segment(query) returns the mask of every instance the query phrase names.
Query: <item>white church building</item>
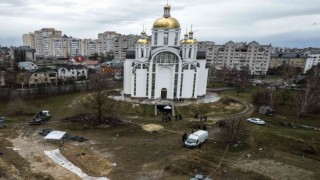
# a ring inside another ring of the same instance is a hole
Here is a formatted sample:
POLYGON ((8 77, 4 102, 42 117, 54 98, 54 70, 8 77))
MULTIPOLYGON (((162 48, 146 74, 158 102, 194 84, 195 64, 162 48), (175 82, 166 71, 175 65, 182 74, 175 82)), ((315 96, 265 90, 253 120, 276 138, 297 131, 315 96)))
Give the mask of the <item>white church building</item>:
POLYGON ((141 34, 141 39, 138 40, 135 47, 135 51, 127 51, 126 59, 124 63, 124 94, 133 98, 156 99, 173 99, 178 98, 195 99, 199 96, 203 96, 206 94, 206 90, 208 74, 208 68, 206 65, 205 51, 197 51, 197 40, 194 39, 192 30, 184 35, 184 39, 180 40, 181 30, 179 21, 170 16, 170 6, 165 4, 163 17, 156 20, 153 25, 151 40, 148 39, 144 30, 141 34))

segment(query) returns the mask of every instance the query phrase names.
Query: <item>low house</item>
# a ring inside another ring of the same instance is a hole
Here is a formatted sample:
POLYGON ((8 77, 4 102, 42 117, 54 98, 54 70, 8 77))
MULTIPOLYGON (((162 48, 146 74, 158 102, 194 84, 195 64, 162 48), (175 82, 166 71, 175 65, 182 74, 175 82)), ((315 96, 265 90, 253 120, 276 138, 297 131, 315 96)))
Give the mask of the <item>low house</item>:
POLYGON ((19 62, 18 66, 20 70, 21 69, 30 70, 34 70, 38 69, 38 67, 35 63, 27 61, 28 62, 19 62))
POLYGON ((93 69, 97 70, 97 66, 99 63, 99 61, 95 60, 88 60, 84 62, 81 64, 85 66, 89 69, 93 69))
POLYGON ((113 61, 105 62, 100 65, 101 69, 101 73, 105 74, 109 77, 114 77, 116 79, 122 79, 123 77, 123 62, 114 60, 113 61))
POLYGON ((269 68, 274 69, 275 69, 283 65, 289 65, 296 68, 297 67, 301 68, 303 70, 305 69, 307 58, 308 60, 309 56, 303 54, 287 53, 282 54, 274 53, 275 54, 271 54, 271 58, 269 64, 269 68))
POLYGON ((35 84, 56 84, 57 82, 58 77, 57 74, 58 74, 57 71, 49 69, 38 69, 34 71, 29 72, 31 73, 30 74, 29 82, 28 82, 30 85, 35 84))
POLYGON ((75 65, 80 65, 87 60, 86 59, 84 56, 74 56, 71 60, 72 64, 75 65))
POLYGON ((57 70, 58 75, 58 79, 63 80, 61 81, 66 81, 71 79, 72 80, 81 80, 86 79, 88 78, 88 74, 87 69, 85 66, 81 65, 61 65, 57 70))

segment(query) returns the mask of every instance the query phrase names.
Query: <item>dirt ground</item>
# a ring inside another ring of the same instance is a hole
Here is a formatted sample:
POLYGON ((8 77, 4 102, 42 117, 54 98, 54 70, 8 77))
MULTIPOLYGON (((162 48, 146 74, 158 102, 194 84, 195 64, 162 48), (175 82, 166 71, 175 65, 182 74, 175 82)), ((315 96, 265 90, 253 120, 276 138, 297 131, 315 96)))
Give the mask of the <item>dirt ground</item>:
POLYGON ((19 155, 25 159, 30 163, 30 170, 33 172, 39 172, 51 175, 54 179, 61 180, 65 180, 66 178, 72 180, 79 180, 80 178, 76 175, 62 167, 54 163, 48 156, 44 154, 44 150, 45 151, 56 149, 59 147, 59 143, 47 143, 43 141, 42 136, 39 136, 35 130, 34 132, 30 132, 26 135, 27 132, 19 132, 21 133, 18 137, 14 139, 10 139, 14 148, 16 148, 19 155))
MULTIPOLYGON (((48 179, 80 179, 79 177, 56 164, 44 154, 44 151, 59 148, 66 157, 88 174, 94 176, 106 176, 111 179, 187 179, 198 173, 208 175, 216 168, 225 148, 224 144, 213 139, 204 144, 201 149, 188 149, 183 147, 180 139, 181 135, 174 132, 162 130, 155 132, 148 132, 144 130, 138 125, 127 125, 129 126, 114 128, 102 128, 85 130, 82 134, 91 140, 81 143, 68 141, 63 145, 54 142, 44 143, 41 136, 37 134, 38 130, 32 129, 18 131, 19 135, 9 139, 12 143, 8 149, 17 153, 30 164, 30 172, 41 174, 48 179)), ((309 163, 313 163, 315 167, 320 167, 320 163, 306 157, 296 156, 286 153, 278 154, 273 158, 267 155, 257 154, 253 154, 253 159, 244 157, 249 152, 246 148, 235 150, 231 148, 220 168, 210 177, 221 179, 239 178, 242 179, 255 179, 258 177, 262 179, 316 179, 314 173, 315 169, 308 170, 296 164, 300 162, 309 163), (278 158, 280 157, 292 157, 291 160, 278 158)), ((5 170, 19 176, 12 176, 11 179, 23 179, 19 169, 9 163, 5 164, 6 161, 0 158, 0 167, 6 167, 5 170)), ((216 128, 208 129, 210 136, 217 136, 220 132, 216 128)), ((171 129, 175 122, 169 125, 167 124, 160 124, 166 129, 171 129)), ((78 130, 73 130, 72 133, 79 133, 78 130)), ((40 130, 42 127, 36 128, 40 130)))
MULTIPOLYGON (((270 140, 277 141, 278 136, 269 136, 279 130, 278 126, 262 126, 250 125, 251 137, 247 143, 237 149, 231 145, 226 153, 225 158, 221 160, 227 146, 223 139, 223 130, 214 125, 208 127, 210 139, 200 148, 189 149, 184 147, 181 139, 184 132, 190 133, 195 128, 188 128, 189 119, 193 118, 193 111, 202 109, 198 104, 193 106, 180 108, 180 112, 186 112, 182 120, 177 121, 173 120, 167 123, 161 122, 161 115, 157 117, 149 116, 123 116, 123 119, 133 122, 118 127, 87 125, 61 121, 64 110, 56 111, 56 116, 46 123, 38 126, 30 126, 26 124, 11 124, 5 129, 0 129, 0 152, 4 154, 0 156, 0 178, 13 179, 55 179, 62 180, 67 179, 76 180, 81 179, 73 173, 56 164, 43 152, 59 148, 63 155, 89 175, 94 176, 105 176, 111 179, 120 179, 147 180, 151 179, 162 180, 182 180, 189 179, 197 174, 210 175, 210 178, 219 179, 315 179, 319 176, 320 160, 318 152, 309 156, 298 149, 292 152, 287 144, 293 144, 297 141, 286 134, 282 136, 286 143, 283 147, 279 144, 270 144, 270 140), (63 144, 55 142, 44 142, 38 132, 43 128, 52 128, 88 138, 89 140, 82 143, 68 140, 63 144), (148 124, 158 128, 147 131, 141 127, 148 124), (248 159, 247 154, 251 154, 253 156, 248 159), (217 168, 220 161, 221 167, 217 168), (260 133, 259 136, 253 133, 260 133)), ((242 111, 246 108, 242 103, 228 102, 224 105, 221 103, 205 105, 203 113, 209 115, 209 120, 218 118, 217 114, 222 114, 226 112, 242 111), (215 114, 214 110, 222 106, 227 107, 225 112, 220 111, 215 114)), ((320 133, 305 131, 299 138, 309 138, 309 133, 313 133, 316 137, 320 133)), ((65 108, 76 108, 76 100, 66 103, 65 108)), ((315 148, 319 144, 315 139, 315 148)), ((280 129, 285 133, 287 129, 280 129)))

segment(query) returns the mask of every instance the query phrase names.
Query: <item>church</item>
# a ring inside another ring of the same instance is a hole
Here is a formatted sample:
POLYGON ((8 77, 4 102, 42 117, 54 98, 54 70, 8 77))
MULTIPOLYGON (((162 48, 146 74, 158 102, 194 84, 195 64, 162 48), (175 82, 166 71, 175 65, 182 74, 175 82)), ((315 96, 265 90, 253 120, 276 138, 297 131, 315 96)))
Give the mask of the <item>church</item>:
POLYGON ((198 51, 197 46, 197 41, 194 37, 194 33, 192 29, 184 35, 184 39, 180 40, 181 30, 179 21, 171 16, 170 13, 171 8, 168 4, 164 6, 164 15, 155 21, 153 25, 151 38, 149 40, 144 30, 141 34, 141 38, 136 43, 134 51, 127 51, 126 58, 124 64, 124 95, 134 98, 149 99, 174 99, 178 98, 191 99, 195 99, 206 94, 206 90, 208 74, 208 68, 206 64, 206 58, 205 51, 198 51))

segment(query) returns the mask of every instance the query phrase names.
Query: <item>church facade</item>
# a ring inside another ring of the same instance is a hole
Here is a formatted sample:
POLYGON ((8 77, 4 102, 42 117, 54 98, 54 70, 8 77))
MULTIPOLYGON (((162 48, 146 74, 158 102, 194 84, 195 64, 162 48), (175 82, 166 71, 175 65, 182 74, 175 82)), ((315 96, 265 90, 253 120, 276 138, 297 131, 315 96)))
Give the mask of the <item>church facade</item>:
POLYGON ((172 17, 171 18, 170 11, 171 7, 165 4, 163 17, 156 20, 153 25, 151 39, 149 40, 145 32, 141 32, 141 39, 138 40, 135 47, 135 51, 127 51, 126 59, 124 63, 124 94, 133 98, 158 99, 173 99, 178 98, 195 99, 199 96, 203 96, 206 94, 206 90, 208 74, 208 68, 206 65, 205 51, 197 51, 197 40, 194 39, 192 30, 184 35, 184 39, 180 40, 181 30, 179 21, 172 17))

